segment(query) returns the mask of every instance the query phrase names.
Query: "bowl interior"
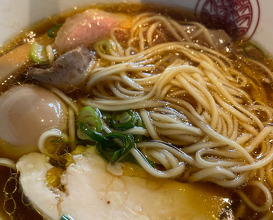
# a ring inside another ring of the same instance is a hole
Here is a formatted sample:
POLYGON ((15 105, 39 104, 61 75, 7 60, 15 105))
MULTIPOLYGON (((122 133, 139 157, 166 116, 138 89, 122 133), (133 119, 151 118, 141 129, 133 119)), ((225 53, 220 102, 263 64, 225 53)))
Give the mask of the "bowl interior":
MULTIPOLYGON (((271 9, 273 6, 273 1, 258 1, 248 0, 240 1, 232 0, 228 1, 206 0, 108 0, 107 3, 116 3, 120 2, 125 3, 152 3, 161 4, 189 9, 195 12, 203 20, 208 23, 215 21, 217 21, 223 26, 227 26, 230 28, 237 28, 241 34, 257 42, 262 47, 266 49, 269 53, 273 53, 273 45, 271 42, 271 36, 273 36, 273 31, 269 22, 273 20, 273 13, 271 13, 271 9)), ((92 4, 101 3, 100 0, 49 0, 45 1, 29 0, 15 0, 11 1, 7 0, 0 0, 0 28, 1 32, 0 39, 0 45, 1 45, 28 26, 42 19, 70 9, 81 7, 92 4)))

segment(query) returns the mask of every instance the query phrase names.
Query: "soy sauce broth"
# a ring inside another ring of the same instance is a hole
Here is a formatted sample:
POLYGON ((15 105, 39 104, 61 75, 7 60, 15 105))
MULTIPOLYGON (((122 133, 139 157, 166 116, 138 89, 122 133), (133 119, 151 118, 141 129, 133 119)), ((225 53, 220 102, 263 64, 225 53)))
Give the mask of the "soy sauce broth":
MULTIPOLYGON (((109 12, 117 12, 128 13, 132 15, 144 12, 151 12, 158 13, 169 16, 177 20, 184 21, 198 21, 198 19, 193 12, 156 5, 143 5, 135 4, 133 5, 121 4, 115 5, 98 5, 90 7, 76 8, 73 11, 65 12, 59 15, 53 16, 34 25, 12 39, 5 45, 1 49, 1 54, 4 54, 17 46, 29 41, 34 37, 40 36, 42 34, 46 33, 49 28, 57 24, 63 23, 67 17, 85 10, 89 8, 97 8, 105 10, 109 12)), ((38 220, 43 219, 39 213, 32 206, 28 204, 22 193, 19 183, 19 174, 15 175, 9 168, 0 167, 1 178, 0 179, 0 186, 1 190, 0 195, 0 209, 1 217, 6 220, 8 219, 21 220, 31 219, 38 220), (15 191, 10 196, 5 187, 9 181, 8 181, 11 177, 15 179, 16 184, 10 185, 14 190, 10 189, 10 191, 15 191), (9 212, 13 214, 10 215, 6 214, 9 212), (15 206, 13 201, 15 201, 15 206)), ((256 44, 247 42, 243 39, 237 36, 233 38, 234 42, 233 47, 233 51, 223 51, 226 55, 231 57, 234 56, 234 52, 239 56, 245 56, 247 49, 247 54, 250 58, 255 59, 264 64, 272 71, 273 70, 272 59, 262 50, 264 54, 262 56, 260 52, 261 49, 250 45, 254 45, 256 44)), ((233 214, 228 211, 222 213, 221 219, 234 219, 233 213, 235 213, 239 213, 242 206, 242 202, 234 191, 220 187, 223 192, 228 192, 228 193, 232 199, 232 206, 233 214)), ((266 97, 260 97, 261 101, 266 101, 272 108, 273 104, 268 100, 273 100, 273 85, 266 84, 260 81, 255 75, 261 71, 255 67, 252 71, 253 75, 251 76, 254 82, 265 88, 266 97)), ((246 207, 243 208, 248 210, 244 211, 248 214, 243 216, 235 215, 237 219, 259 219, 260 215, 251 210, 246 207)), ((24 77, 18 76, 15 81, 11 81, 8 86, 19 83, 24 83, 24 77)), ((243 70, 246 65, 240 62, 236 64, 238 68, 243 70)), ((248 91, 251 95, 251 88, 248 88, 248 91)), ((200 185, 206 186, 206 182, 200 185)), ((79 94, 74 95, 78 96, 79 94)))

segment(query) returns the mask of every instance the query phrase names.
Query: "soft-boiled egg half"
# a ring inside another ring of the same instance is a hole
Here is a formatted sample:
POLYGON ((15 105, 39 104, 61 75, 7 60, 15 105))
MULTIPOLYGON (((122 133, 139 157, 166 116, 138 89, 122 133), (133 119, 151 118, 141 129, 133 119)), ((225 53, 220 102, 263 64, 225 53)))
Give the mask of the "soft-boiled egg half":
POLYGON ((40 135, 47 130, 54 128, 63 131, 67 126, 67 108, 60 98, 46 89, 33 85, 22 85, 24 86, 16 85, 0 96, 0 139, 1 143, 0 152, 1 156, 7 156, 16 160, 21 156, 30 152, 37 151, 37 145, 40 135))

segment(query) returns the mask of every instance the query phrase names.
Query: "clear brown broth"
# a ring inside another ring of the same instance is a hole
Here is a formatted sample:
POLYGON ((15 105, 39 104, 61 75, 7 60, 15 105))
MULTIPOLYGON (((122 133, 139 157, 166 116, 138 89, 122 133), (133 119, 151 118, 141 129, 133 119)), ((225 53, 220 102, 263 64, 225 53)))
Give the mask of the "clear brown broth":
MULTIPOLYGON (((137 14, 145 11, 158 13, 169 16, 177 20, 186 21, 184 20, 198 21, 197 17, 195 16, 193 12, 163 6, 153 5, 141 5, 137 4, 135 5, 119 4, 117 5, 96 5, 92 7, 99 8, 111 12, 119 12, 132 14, 137 14)), ((22 33, 12 39, 6 44, 0 48, 0 54, 4 54, 19 45, 23 44, 26 40, 30 31, 34 32, 38 36, 46 32, 51 27, 59 23, 63 23, 67 17, 82 11, 90 7, 86 7, 77 9, 54 16, 42 21, 27 29, 22 33)), ((15 220, 25 220, 29 219, 38 220, 43 219, 35 209, 30 206, 26 207, 22 202, 22 192, 20 186, 16 185, 17 189, 13 195, 13 197, 16 202, 16 208, 11 217, 15 220)), ((273 107, 273 103, 271 101, 273 98, 272 85, 267 84, 260 82, 259 77, 255 77, 256 74, 259 75, 260 69, 253 66, 252 71, 254 76, 252 78, 253 82, 259 85, 266 95, 266 97, 257 96, 256 99, 263 101, 273 107)), ((3 190, 7 181, 11 174, 11 172, 9 168, 0 167, 1 178, 0 179, 0 211, 2 219, 12 219, 5 213, 4 208, 5 194, 3 190)), ((234 191, 221 188, 223 191, 227 191, 232 199, 232 209, 235 214, 237 209, 242 202, 234 191)), ((237 54, 244 55, 242 48, 242 45, 246 42, 244 39, 240 38, 235 34, 233 47, 237 54)), ((259 219, 260 215, 251 210, 247 210, 245 216, 239 216, 239 219, 259 219)), ((264 56, 266 57, 260 62, 264 64, 271 70, 273 70, 272 60, 270 56, 264 56)), ((238 62, 234 64, 240 69, 246 68, 246 65, 238 62)), ((13 206, 13 203, 6 203, 6 210, 12 210, 13 206)), ((12 84, 18 81, 24 83, 24 78, 20 77, 14 82, 9 82, 12 84)), ((252 89, 250 86, 246 91, 255 96, 258 94, 252 94, 252 89)), ((228 219, 226 213, 224 212, 220 219, 228 219)), ((74 97, 80 96, 80 94, 70 94, 74 97)), ((232 58, 233 54, 225 54, 232 58)), ((204 182, 203 185, 207 185, 204 182)))

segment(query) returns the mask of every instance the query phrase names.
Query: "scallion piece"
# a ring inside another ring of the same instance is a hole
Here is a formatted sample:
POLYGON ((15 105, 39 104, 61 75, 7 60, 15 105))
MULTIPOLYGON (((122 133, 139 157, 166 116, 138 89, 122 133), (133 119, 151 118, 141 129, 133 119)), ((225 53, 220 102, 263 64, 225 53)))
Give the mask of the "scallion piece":
POLYGON ((78 127, 77 134, 79 138, 83 140, 97 142, 96 146, 97 150, 103 158, 110 162, 114 162, 122 160, 129 152, 135 144, 133 135, 129 134, 124 134, 116 132, 109 133, 104 135, 102 133, 102 118, 106 119, 106 118, 112 121, 113 117, 115 118, 115 128, 118 129, 125 130, 135 126, 135 123, 140 126, 142 123, 141 117, 137 118, 138 115, 134 112, 130 110, 121 112, 114 112, 113 115, 109 112, 106 116, 102 116, 99 110, 94 108, 89 107, 85 107, 80 110, 78 115, 77 122, 78 127))
POLYGON ((87 139, 101 143, 101 142, 105 142, 106 141, 102 134, 93 130, 90 129, 88 125, 82 122, 81 122, 79 126, 79 131, 80 129, 82 133, 86 139, 83 140, 87 140, 87 139))
POLYGON ((47 33, 49 37, 54 38, 57 36, 57 33, 60 28, 62 25, 63 24, 58 24, 54 26, 49 29, 47 33))
POLYGON ((61 220, 73 220, 73 218, 69 216, 69 217, 65 215, 62 215, 60 219, 61 220))
POLYGON ((114 133, 115 132, 104 135, 104 136, 106 140, 97 144, 97 150, 103 158, 110 162, 116 162, 121 160, 127 155, 134 145, 134 141, 132 135, 128 134, 114 133))
POLYGON ((99 48, 103 53, 108 54, 109 54, 112 48, 112 45, 110 41, 106 39, 98 41, 95 45, 95 48, 99 48))
POLYGON ((77 123, 78 127, 77 134, 79 138, 83 140, 87 140, 90 138, 80 127, 80 123, 82 123, 90 129, 91 131, 100 132, 102 131, 102 126, 101 115, 100 111, 96 108, 92 108, 92 107, 87 106, 83 108, 82 108, 79 113, 77 119, 77 123))
POLYGON ((129 111, 124 111, 114 112, 114 113, 111 120, 111 124, 113 128, 119 131, 123 131, 134 127, 135 125, 136 120, 136 116, 134 112, 131 110, 127 110, 129 111))
MULTIPOLYGON (((136 111, 135 113, 136 119, 135 126, 140 127, 144 127, 144 125, 142 119, 138 113, 136 111)), ((139 142, 143 141, 143 135, 134 135, 135 142, 139 143, 139 142)))
POLYGON ((101 111, 102 116, 103 120, 107 122, 108 123, 110 123, 112 117, 110 112, 108 111, 101 111))
POLYGON ((35 63, 40 65, 47 64, 48 64, 49 61, 45 46, 42 45, 36 42, 32 44, 30 49, 29 56, 30 60, 35 63))
POLYGON ((251 59, 259 61, 263 60, 265 55, 264 54, 264 53, 259 47, 254 44, 250 43, 247 43, 242 46, 242 47, 245 54, 245 55, 251 59))

